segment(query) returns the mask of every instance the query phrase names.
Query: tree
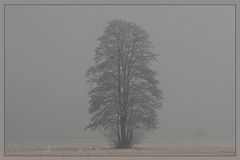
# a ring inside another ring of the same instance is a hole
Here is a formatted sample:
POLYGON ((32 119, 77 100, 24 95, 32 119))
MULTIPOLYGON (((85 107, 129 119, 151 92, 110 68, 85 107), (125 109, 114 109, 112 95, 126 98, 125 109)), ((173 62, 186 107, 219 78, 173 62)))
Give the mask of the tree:
POLYGON ((90 124, 84 129, 90 129, 92 130, 101 129, 110 137, 116 148, 120 148, 124 149, 133 147, 133 145, 141 141, 142 137, 147 131, 155 129, 158 122, 156 110, 161 107, 162 93, 158 87, 159 81, 155 78, 158 73, 150 69, 149 64, 158 57, 153 52, 153 47, 146 32, 142 27, 131 22, 120 20, 111 20, 108 24, 104 31, 104 33, 98 40, 100 45, 95 49, 96 54, 94 60, 96 64, 87 70, 86 75, 88 78, 88 82, 92 84, 92 88, 89 92, 90 102, 89 112, 92 116, 90 124))

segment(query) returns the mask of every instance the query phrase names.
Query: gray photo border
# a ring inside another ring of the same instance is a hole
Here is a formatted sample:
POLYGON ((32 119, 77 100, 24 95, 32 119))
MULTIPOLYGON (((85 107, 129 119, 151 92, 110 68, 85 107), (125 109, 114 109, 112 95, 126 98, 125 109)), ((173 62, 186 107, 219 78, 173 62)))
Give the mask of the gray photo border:
MULTIPOLYGON (((171 1, 173 3, 165 3, 168 2, 164 0, 162 1, 156 1, 149 3, 143 3, 143 1, 137 2, 137 0, 135 2, 131 1, 123 3, 118 3, 118 1, 114 1, 114 3, 103 3, 99 3, 101 1, 94 1, 94 3, 83 3, 79 1, 72 3, 68 2, 67 0, 63 0, 60 2, 56 0, 53 4, 52 1, 45 1, 37 0, 38 3, 33 3, 26 0, 26 2, 23 0, 14 1, 14 0, 8 2, 3 2, 2 4, 0 0, 0 22, 4 22, 3 25, 0 23, 0 37, 1 35, 0 44, 0 65, 1 63, 0 70, 0 80, 1 84, 0 85, 1 90, 3 85, 3 92, 0 93, 0 101, 2 106, 2 98, 3 100, 3 107, 4 108, 0 107, 1 118, 0 121, 4 120, 0 124, 0 133, 1 137, 0 140, 2 140, 2 131, 1 129, 3 125, 3 146, 0 142, 0 157, 8 159, 15 158, 21 158, 25 159, 29 157, 30 158, 43 157, 56 158, 63 157, 68 158, 66 157, 72 158, 76 157, 81 158, 85 157, 92 158, 115 157, 124 158, 129 157, 133 158, 138 157, 161 158, 165 157, 166 158, 189 157, 194 158, 199 157, 203 157, 205 160, 207 157, 220 159, 221 158, 235 158, 239 157, 239 143, 236 141, 239 141, 239 128, 237 128, 237 121, 239 121, 239 106, 237 106, 239 101, 239 97, 237 97, 239 90, 239 82, 237 81, 239 78, 239 70, 237 69, 240 66, 239 61, 239 54, 240 46, 239 42, 240 38, 240 6, 239 1, 232 1, 224 0, 220 1, 216 0, 213 2, 209 0, 207 4, 205 1, 202 3, 192 3, 187 0, 171 1), (226 155, 166 155, 136 155, 120 155, 122 156, 114 155, 62 155, 64 156, 50 155, 39 156, 31 155, 6 155, 5 152, 5 18, 5 13, 6 7, 12 5, 69 5, 97 5, 101 6, 106 5, 229 5, 234 6, 235 14, 235 116, 235 154, 230 156, 226 155)), ((202 0, 196 0, 199 2, 202 0)))

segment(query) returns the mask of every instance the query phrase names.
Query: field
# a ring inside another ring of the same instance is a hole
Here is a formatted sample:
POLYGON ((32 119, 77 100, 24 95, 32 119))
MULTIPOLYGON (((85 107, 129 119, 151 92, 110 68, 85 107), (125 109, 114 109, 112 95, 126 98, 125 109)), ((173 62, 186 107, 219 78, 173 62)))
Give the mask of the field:
POLYGON ((234 139, 226 138, 146 138, 143 142, 136 146, 132 149, 116 149, 112 148, 110 144, 106 139, 100 138, 84 138, 82 139, 60 140, 17 140, 7 141, 6 144, 5 152, 7 156, 35 156, 58 155, 83 156, 113 155, 120 156, 136 156, 149 155, 153 156, 172 155, 191 155, 196 156, 201 155, 222 156, 227 156, 234 155, 235 150, 234 146, 234 139))

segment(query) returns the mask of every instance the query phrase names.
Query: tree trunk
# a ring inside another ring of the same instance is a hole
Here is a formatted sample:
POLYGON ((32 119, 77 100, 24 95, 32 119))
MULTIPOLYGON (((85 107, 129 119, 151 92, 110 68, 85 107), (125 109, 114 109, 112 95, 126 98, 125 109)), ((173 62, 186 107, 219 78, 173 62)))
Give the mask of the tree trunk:
POLYGON ((120 125, 121 129, 121 140, 119 148, 125 148, 126 140, 126 131, 125 118, 123 117, 121 117, 120 125))
POLYGON ((131 125, 131 124, 126 123, 126 117, 122 117, 120 122, 120 126, 121 132, 120 130, 121 136, 120 140, 119 142, 117 147, 116 145, 116 148, 123 149, 127 149, 132 148, 133 143, 132 140, 132 126, 130 126, 130 128, 129 129, 129 125, 131 125), (127 132, 129 132, 129 136, 128 134, 127 132))

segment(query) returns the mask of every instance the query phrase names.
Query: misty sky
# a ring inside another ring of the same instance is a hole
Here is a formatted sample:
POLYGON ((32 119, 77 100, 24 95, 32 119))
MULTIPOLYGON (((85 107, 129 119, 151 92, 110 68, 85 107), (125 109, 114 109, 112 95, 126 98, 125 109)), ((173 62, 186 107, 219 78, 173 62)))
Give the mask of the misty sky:
POLYGON ((89 6, 84 5, 66 6, 61 5, 51 6, 40 5, 36 6, 12 5, 6 7, 6 56, 6 64, 5 68, 6 78, 6 139, 15 139, 56 138, 82 138, 96 135, 82 129, 90 122, 90 116, 87 112, 88 104, 88 98, 87 94, 89 87, 84 76, 87 69, 93 64, 94 50, 98 43, 96 39, 102 35, 107 22, 113 19, 120 19, 134 22, 144 28, 150 35, 150 39, 155 47, 155 52, 160 54, 158 62, 153 64, 152 68, 159 71, 160 75, 158 78, 161 82, 160 87, 164 95, 163 106, 159 111, 159 126, 157 131, 150 135, 160 137, 190 137, 203 134, 208 137, 234 137, 235 94, 234 77, 235 49, 234 6, 212 5, 207 6, 203 5, 194 6, 190 5, 185 6, 167 5, 143 6, 139 5, 133 6, 99 6, 95 5, 89 6))

